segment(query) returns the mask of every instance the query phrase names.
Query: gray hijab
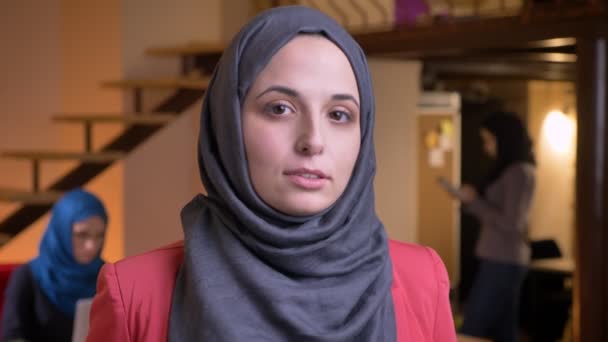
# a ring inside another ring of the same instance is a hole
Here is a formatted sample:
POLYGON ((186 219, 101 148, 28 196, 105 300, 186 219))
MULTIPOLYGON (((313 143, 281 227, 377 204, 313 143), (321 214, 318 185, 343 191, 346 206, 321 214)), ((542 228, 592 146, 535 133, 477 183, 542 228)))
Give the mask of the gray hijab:
POLYGON ((304 7, 282 7, 266 11, 256 17, 239 32, 225 51, 213 75, 202 109, 198 158, 202 180, 209 196, 199 195, 183 208, 181 216, 185 237, 185 258, 177 278, 173 295, 168 337, 171 342, 198 341, 396 341, 396 329, 391 291, 392 271, 385 231, 375 212, 373 186, 375 163, 373 144, 374 103, 369 72, 364 54, 352 37, 333 20, 320 12, 304 7), (259 73, 279 49, 298 34, 319 34, 334 42, 347 56, 357 79, 361 109, 361 149, 349 183, 341 197, 330 208, 313 216, 297 217, 281 213, 264 203, 253 189, 249 176, 241 124, 241 106, 250 87, 259 73))

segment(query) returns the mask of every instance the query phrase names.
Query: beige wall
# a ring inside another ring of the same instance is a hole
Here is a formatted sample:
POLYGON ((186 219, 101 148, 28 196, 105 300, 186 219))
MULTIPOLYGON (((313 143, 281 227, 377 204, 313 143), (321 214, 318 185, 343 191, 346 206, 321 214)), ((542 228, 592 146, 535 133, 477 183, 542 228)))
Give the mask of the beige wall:
POLYGON ((221 0, 131 0, 122 2, 122 35, 124 75, 130 77, 173 76, 179 72, 179 58, 152 58, 144 55, 144 50, 149 47, 177 45, 195 41, 207 41, 216 42, 222 40, 221 29, 221 0))
POLYGON ((221 15, 222 19, 221 21, 222 41, 228 42, 232 39, 234 35, 240 31, 241 27, 249 21, 249 19, 255 15, 257 10, 262 10, 262 8, 257 8, 255 1, 251 0, 246 1, 238 0, 223 0, 221 3, 221 15))
MULTIPOLYGON (((10 5, 4 5, 0 14, 0 37, 3 47, 0 57, 0 102, 2 106, 0 113, 0 150, 23 148, 42 148, 48 146, 62 146, 60 130, 50 130, 48 123, 52 113, 61 109, 61 94, 60 83, 62 50, 58 43, 61 34, 59 0, 51 0, 43 3, 33 0, 11 2, 10 5)), ((37 254, 38 240, 46 224, 46 218, 43 218, 9 244, 0 250, 0 262, 21 262, 29 259, 37 254)), ((27 189, 31 186, 29 163, 0 158, 0 187, 27 189)), ((0 221, 19 207, 15 204, 0 203, 0 221)))
MULTIPOLYGON (((150 139, 127 157, 124 169, 125 255, 132 255, 179 240, 182 235, 179 213, 182 207, 201 189, 196 158, 196 145, 200 104, 196 104, 175 122, 150 139)), ((123 2, 123 50, 124 76, 131 77, 177 76, 179 69, 179 60, 175 58, 161 59, 143 55, 145 48, 153 46, 167 46, 183 44, 192 41, 222 41, 222 8, 220 0, 180 0, 176 1, 160 0, 132 0, 123 2)), ((145 107, 150 110, 172 92, 149 92, 144 93, 145 107)))
POLYGON ((197 139, 200 108, 200 103, 197 103, 170 125, 152 137, 127 157, 125 161, 125 185, 124 189, 125 215, 125 255, 133 255, 182 239, 180 212, 183 206, 202 190, 197 161, 197 139))
MULTIPOLYGON (((121 51, 120 0, 106 0, 102 2, 85 2, 78 0, 62 0, 62 51, 63 63, 62 84, 62 111, 73 113, 120 113, 123 105, 121 93, 114 91, 101 89, 99 85, 100 81, 120 78, 122 71, 121 51)), ((123 162, 114 165, 86 185, 87 189, 98 195, 103 201, 109 214, 109 224, 103 256, 108 260, 118 260, 124 256, 123 235, 124 228, 123 209, 123 162)), ((115 125, 97 125, 94 129, 94 148, 100 148, 122 131, 122 127, 115 125)), ((64 130, 71 130, 73 134, 65 134, 67 142, 71 147, 82 146, 82 127, 64 126, 64 130)))
MULTIPOLYGON (((0 56, 0 103, 3 107, 0 111, 0 150, 13 149, 20 147, 31 148, 59 145, 61 138, 58 130, 49 130, 48 121, 52 112, 60 110, 61 104, 60 95, 61 49, 58 42, 61 33, 59 25, 60 19, 59 0, 51 0, 41 3, 35 0, 12 1, 3 5, 0 14, 0 39, 3 47, 0 56)), ((6 187, 28 189, 31 185, 29 163, 0 158, 0 187, 6 187)), ((0 221, 16 209, 16 205, 0 203, 0 221)))
MULTIPOLYGON (((8 61, 0 63, 4 68, 0 95, 3 106, 0 129, 0 149, 20 149, 24 148, 74 150, 83 148, 82 130, 79 126, 52 124, 51 117, 58 112, 115 112, 120 110, 122 102, 119 94, 105 92, 98 87, 99 80, 119 77, 121 69, 119 37, 119 0, 112 0, 94 4, 73 0, 55 1, 20 1, 4 7, 0 30, 8 36, 2 42, 8 42, 7 54, 2 54, 8 61)), ((123 256, 122 235, 122 169, 120 165, 116 165, 87 185, 87 189, 97 194, 106 204, 110 218, 107 243, 103 255, 107 260, 117 260, 123 256)), ((0 262, 23 262, 37 255, 38 242, 48 220, 46 215, 0 250, 0 262)), ((26 162, 0 159, 1 176, 0 185, 28 189, 30 185, 29 166, 26 162)), ((47 185, 74 167, 74 163, 43 163, 42 172, 42 187, 47 185)), ((95 146, 99 146, 117 133, 117 129, 110 127, 95 128, 95 146)), ((0 220, 18 207, 3 204, 0 220)))
POLYGON ((417 62, 410 62, 376 59, 371 59, 370 64, 376 100, 376 114, 375 143, 377 159, 377 174, 375 179, 376 205, 377 212, 383 222, 390 237, 397 240, 413 242, 417 241, 416 234, 417 210, 416 201, 417 191, 416 182, 417 178, 416 165, 416 127, 417 105, 420 89, 420 81, 421 64, 417 62))
MULTIPOLYGON (((537 185, 530 221, 530 234, 532 239, 549 238, 555 238, 565 256, 573 256, 572 251, 573 246, 575 167, 575 143, 572 141, 572 149, 564 153, 557 153, 550 148, 543 127, 543 123, 547 116, 547 113, 553 110, 575 110, 574 84, 565 82, 532 81, 528 86, 529 97, 528 114, 528 124, 534 143, 534 149, 538 164, 536 177, 537 185)), ((574 112, 570 112, 571 117, 575 117, 574 112)))

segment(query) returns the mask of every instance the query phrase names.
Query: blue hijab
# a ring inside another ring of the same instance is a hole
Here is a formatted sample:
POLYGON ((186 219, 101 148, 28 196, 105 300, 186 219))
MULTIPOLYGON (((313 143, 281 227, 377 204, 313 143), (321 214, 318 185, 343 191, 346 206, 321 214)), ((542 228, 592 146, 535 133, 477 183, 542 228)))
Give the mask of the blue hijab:
POLYGON ((76 303, 79 299, 93 297, 96 290, 96 282, 98 273, 104 262, 98 255, 91 263, 83 265, 74 259, 72 237, 72 227, 74 223, 96 216, 101 217, 107 225, 108 219, 106 211, 100 200, 92 194, 80 189, 67 192, 53 207, 51 218, 40 244, 38 257, 31 261, 30 265, 34 279, 48 299, 59 310, 69 317, 74 317, 76 303))

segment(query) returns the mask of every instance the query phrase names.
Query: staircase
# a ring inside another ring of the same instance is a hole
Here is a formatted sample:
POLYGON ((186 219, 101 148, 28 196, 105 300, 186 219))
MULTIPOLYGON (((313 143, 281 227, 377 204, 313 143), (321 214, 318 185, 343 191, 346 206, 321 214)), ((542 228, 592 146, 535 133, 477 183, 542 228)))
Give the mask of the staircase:
POLYGON ((179 58, 181 62, 181 76, 169 79, 133 79, 102 82, 101 86, 122 91, 129 91, 133 93, 133 113, 61 113, 53 117, 53 122, 59 124, 82 125, 85 151, 29 150, 0 151, 0 157, 25 160, 31 162, 32 172, 31 190, 0 188, 0 202, 13 202, 23 205, 0 222, 0 247, 25 229, 50 210, 53 204, 65 192, 84 185, 103 172, 114 163, 121 160, 150 137, 170 123, 189 107, 202 97, 209 83, 209 76, 222 53, 223 46, 214 44, 193 43, 179 46, 148 49, 145 54, 159 58, 179 58), (77 161, 77 165, 45 189, 40 189, 40 166, 42 162, 65 161, 77 161), (92 145, 93 126, 100 123, 121 125, 125 128, 117 137, 98 150, 93 150, 92 145), (142 99, 144 91, 152 89, 174 90, 172 94, 150 112, 143 112, 142 107, 142 99))

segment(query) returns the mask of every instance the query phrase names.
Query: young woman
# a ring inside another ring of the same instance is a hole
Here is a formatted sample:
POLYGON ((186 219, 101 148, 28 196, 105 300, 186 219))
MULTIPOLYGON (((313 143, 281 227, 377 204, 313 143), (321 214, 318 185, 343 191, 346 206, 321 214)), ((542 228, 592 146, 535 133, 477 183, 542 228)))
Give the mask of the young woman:
POLYGON ((50 221, 41 241, 39 254, 35 259, 15 270, 10 279, 6 291, 2 327, 2 341, 26 341, 31 342, 44 341, 71 342, 76 302, 80 299, 94 297, 98 272, 103 264, 100 254, 103 246, 108 218, 102 202, 91 193, 78 189, 67 193, 57 202, 53 208, 50 221))
POLYGON ((518 329, 518 314, 521 289, 530 259, 530 249, 527 237, 527 222, 535 185, 535 165, 530 138, 524 125, 518 117, 510 113, 495 113, 483 122, 480 131, 484 152, 494 160, 493 166, 478 190, 470 185, 462 186, 464 208, 481 220, 482 228, 475 252, 481 262, 465 310, 463 332, 468 335, 491 338, 499 342, 508 342, 517 341, 518 329))
POLYGON ((92 309, 89 341, 456 341, 448 299, 449 283, 441 259, 431 249, 389 241, 374 208, 373 180, 375 169, 373 141, 374 101, 366 57, 350 35, 329 17, 307 7, 282 7, 262 13, 245 26, 226 49, 213 76, 202 108, 199 153, 200 173, 208 195, 195 197, 181 212, 185 241, 104 267, 92 309))

